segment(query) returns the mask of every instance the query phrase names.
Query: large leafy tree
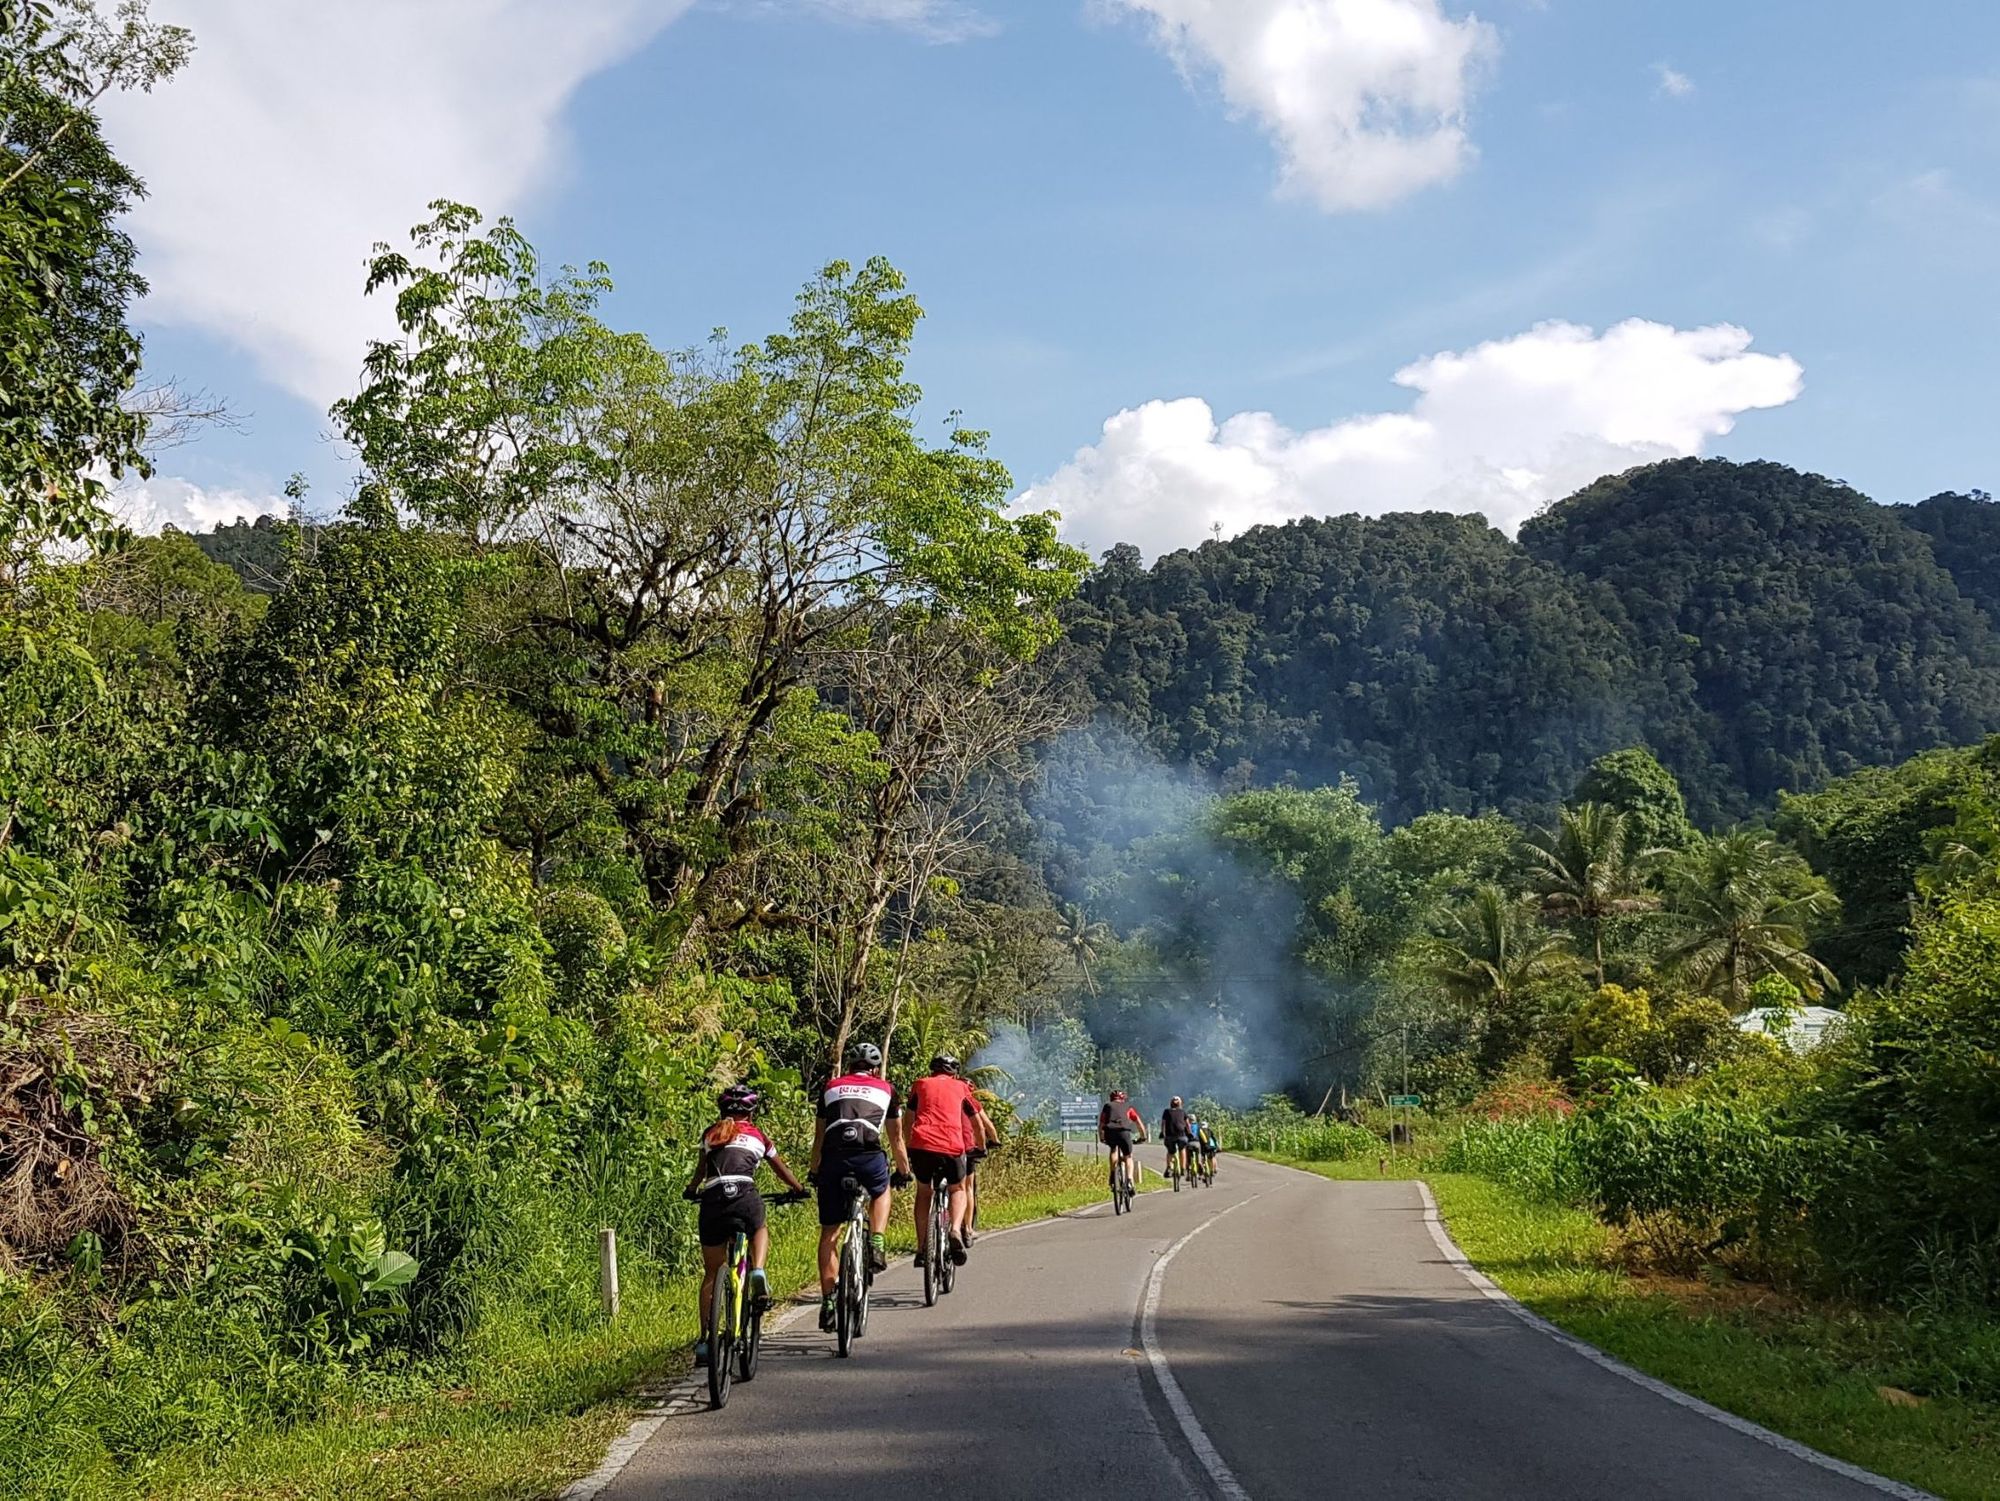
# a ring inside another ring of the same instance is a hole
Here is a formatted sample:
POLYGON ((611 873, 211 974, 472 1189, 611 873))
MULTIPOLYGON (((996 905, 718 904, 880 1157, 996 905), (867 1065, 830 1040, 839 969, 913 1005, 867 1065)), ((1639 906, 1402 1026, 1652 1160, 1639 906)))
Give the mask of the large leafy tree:
POLYGON ((770 842, 791 737, 823 733, 809 706, 827 660, 866 643, 884 611, 934 616, 1013 658, 1030 657, 1055 634, 1052 608, 1076 586, 1083 558, 1057 540, 1051 516, 1007 512, 1008 475, 967 428, 935 447, 919 437, 905 361, 921 310, 887 262, 833 263, 804 288, 787 330, 739 350, 669 355, 601 323, 596 307, 608 283, 601 267, 549 274, 510 222, 484 229, 473 211, 446 203, 413 237, 425 260, 384 248, 369 284, 396 290, 401 338, 371 351, 364 389, 335 413, 362 456, 368 487, 481 548, 504 547, 520 566, 512 615, 492 622, 496 654, 536 732, 541 794, 553 804, 578 783, 618 821, 654 901, 685 912, 696 934, 770 842))
POLYGON ((0 342, 0 586, 7 586, 52 543, 89 543, 112 529, 101 504, 110 478, 144 470, 145 417, 129 401, 140 368, 141 340, 125 319, 130 303, 144 291, 133 245, 117 222, 143 189, 103 138, 93 107, 108 90, 151 87, 181 67, 191 45, 184 30, 149 23, 142 3, 125 3, 108 19, 82 0, 0 0, 0 325, 7 332, 0 342))
POLYGON ((1686 847, 1695 837, 1681 788, 1672 774, 1645 748, 1631 747, 1606 754, 1593 762, 1576 787, 1571 803, 1602 803, 1625 817, 1628 844, 1635 849, 1677 850, 1686 847))
POLYGON ((1664 962, 1738 1014, 1748 1008, 1751 988, 1764 975, 1777 974, 1814 998, 1836 982, 1832 970, 1808 951, 1808 924, 1833 912, 1836 900, 1796 854, 1760 831, 1738 831, 1711 839, 1685 853, 1667 868, 1665 922, 1671 935, 1664 962))

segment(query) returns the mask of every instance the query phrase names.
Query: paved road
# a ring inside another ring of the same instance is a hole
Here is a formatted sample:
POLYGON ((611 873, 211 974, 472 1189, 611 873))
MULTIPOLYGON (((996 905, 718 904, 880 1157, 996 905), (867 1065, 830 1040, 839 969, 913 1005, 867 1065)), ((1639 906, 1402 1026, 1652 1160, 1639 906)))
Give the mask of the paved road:
POLYGON ((809 1317, 767 1341, 763 1371, 720 1412, 669 1417, 604 1495, 617 1501, 963 1496, 972 1495, 1278 1498, 1631 1498, 1828 1498, 1855 1501, 1882 1493, 1728 1428, 1584 1360, 1481 1295, 1443 1256, 1429 1234, 1414 1184, 1340 1183, 1228 1157, 1214 1189, 1143 1197, 1129 1217, 1094 1212, 984 1238, 952 1296, 925 1310, 907 1257, 878 1283, 869 1332, 850 1361, 837 1360, 809 1317), (1155 1264, 1168 1253, 1151 1334, 1179 1395, 1163 1386, 1143 1350, 1140 1313, 1155 1264))

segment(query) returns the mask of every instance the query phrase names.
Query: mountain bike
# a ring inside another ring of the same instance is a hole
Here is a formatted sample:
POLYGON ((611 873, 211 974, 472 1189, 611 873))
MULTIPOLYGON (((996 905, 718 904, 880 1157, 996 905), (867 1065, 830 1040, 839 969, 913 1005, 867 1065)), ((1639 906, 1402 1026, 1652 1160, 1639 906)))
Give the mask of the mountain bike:
POLYGON ((956 1269, 949 1256, 949 1239, 951 1187, 940 1173, 931 1182, 932 1205, 923 1270, 923 1290, 925 1306, 933 1306, 939 1297, 952 1292, 956 1269))
POLYGON ((1181 1150, 1177 1147, 1169 1146, 1167 1156, 1167 1175, 1176 1194, 1181 1190, 1183 1158, 1181 1150))
MULTIPOLYGON (((733 1378, 747 1383, 755 1378, 761 1346, 761 1327, 768 1300, 752 1294, 749 1234, 739 1228, 733 1236, 715 1281, 710 1305, 708 1383, 711 1409, 721 1409, 726 1403, 733 1378)), ((803 1201, 808 1195, 786 1192, 766 1202, 774 1207, 803 1201)))
POLYGON ((841 1186, 848 1196, 848 1212, 836 1239, 837 1273, 836 1300, 836 1353, 841 1357, 849 1356, 852 1342, 866 1334, 869 1294, 874 1274, 869 1265, 868 1196, 856 1178, 845 1177, 841 1186))
POLYGON ((1115 1215, 1130 1212, 1134 1191, 1129 1157, 1121 1155, 1114 1165, 1112 1179, 1112 1201, 1115 1215))
POLYGON ((1204 1186, 1213 1186, 1215 1179, 1215 1165, 1216 1159, 1214 1155, 1205 1152, 1200 1155, 1199 1164, 1200 1176, 1204 1186))

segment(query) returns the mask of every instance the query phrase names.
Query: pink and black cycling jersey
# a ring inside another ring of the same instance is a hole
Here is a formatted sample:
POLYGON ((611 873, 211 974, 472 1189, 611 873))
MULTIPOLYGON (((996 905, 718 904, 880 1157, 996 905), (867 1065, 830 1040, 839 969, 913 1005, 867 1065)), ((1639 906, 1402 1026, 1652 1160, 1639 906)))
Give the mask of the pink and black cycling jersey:
POLYGON ((823 1094, 819 1117, 824 1127, 824 1142, 827 1148, 851 1152, 880 1150, 886 1122, 899 1118, 901 1109, 897 1092, 887 1080, 871 1074, 849 1074, 831 1080, 823 1094))
POLYGON ((744 1123, 729 1142, 705 1149, 703 1163, 704 1172, 698 1191, 704 1195, 713 1190, 724 1190, 733 1185, 738 1192, 747 1187, 754 1187, 756 1170, 759 1164, 776 1154, 772 1145, 757 1126, 744 1123))

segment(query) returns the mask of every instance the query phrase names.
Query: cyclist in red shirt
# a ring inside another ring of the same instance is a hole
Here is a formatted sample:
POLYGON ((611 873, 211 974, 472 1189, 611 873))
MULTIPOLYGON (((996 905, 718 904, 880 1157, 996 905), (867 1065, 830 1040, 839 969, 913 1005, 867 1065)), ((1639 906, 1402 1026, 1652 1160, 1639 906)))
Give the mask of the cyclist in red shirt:
POLYGON ((1147 1140, 1147 1131, 1143 1120, 1129 1102, 1126 1091, 1114 1088, 1100 1112, 1100 1140, 1107 1145, 1110 1168, 1109 1181, 1115 1185, 1117 1164, 1122 1156, 1131 1163, 1133 1188, 1137 1188, 1141 1180, 1141 1166, 1133 1150, 1135 1142, 1147 1140))
MULTIPOLYGON (((903 1121, 904 1140, 916 1185, 914 1209, 917 1240, 917 1264, 921 1266, 926 1256, 934 1183, 940 1180, 955 1188, 966 1180, 968 1150, 983 1139, 980 1123, 985 1119, 969 1084, 959 1076, 959 1059, 943 1052, 930 1060, 931 1072, 911 1085, 903 1121)), ((950 1196, 949 1257, 956 1266, 966 1262, 965 1227, 970 1205, 969 1194, 959 1190, 950 1196)))

